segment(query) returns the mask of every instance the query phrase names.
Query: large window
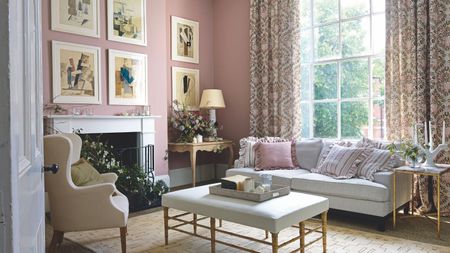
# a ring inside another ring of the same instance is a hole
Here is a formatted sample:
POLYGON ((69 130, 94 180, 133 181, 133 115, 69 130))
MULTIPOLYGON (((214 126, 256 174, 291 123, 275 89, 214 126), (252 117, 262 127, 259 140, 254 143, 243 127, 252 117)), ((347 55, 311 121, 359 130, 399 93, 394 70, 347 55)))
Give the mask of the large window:
POLYGON ((385 83, 384 71, 385 27, 384 0, 301 0, 301 66, 302 130, 304 138, 318 137, 322 138, 355 139, 364 136, 377 139, 383 139, 385 135, 384 91, 385 83))

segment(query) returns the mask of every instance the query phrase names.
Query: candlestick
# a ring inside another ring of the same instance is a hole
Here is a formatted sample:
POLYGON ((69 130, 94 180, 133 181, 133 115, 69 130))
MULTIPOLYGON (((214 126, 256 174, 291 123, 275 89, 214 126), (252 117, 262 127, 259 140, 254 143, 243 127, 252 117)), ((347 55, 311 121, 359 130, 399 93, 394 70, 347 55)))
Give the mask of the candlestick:
POLYGON ((446 142, 446 123, 444 119, 443 123, 442 132, 442 144, 445 144, 446 142))
POLYGON ((413 134, 414 144, 417 144, 418 143, 417 132, 417 124, 414 124, 413 127, 413 134))
POLYGON ((429 141, 430 149, 433 149, 433 143, 434 145, 433 141, 432 126, 431 121, 429 121, 429 141))

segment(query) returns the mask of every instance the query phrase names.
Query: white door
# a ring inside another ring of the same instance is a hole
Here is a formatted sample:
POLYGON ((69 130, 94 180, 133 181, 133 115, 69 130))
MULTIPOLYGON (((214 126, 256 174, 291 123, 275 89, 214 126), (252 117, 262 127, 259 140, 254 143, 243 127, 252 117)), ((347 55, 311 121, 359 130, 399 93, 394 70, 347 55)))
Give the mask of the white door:
POLYGON ((2 0, 0 8, 4 7, 0 14, 1 24, 8 24, 9 34, 2 25, 2 34, 0 40, 5 41, 5 37, 9 37, 9 50, 1 49, 0 54, 2 58, 0 68, 8 68, 3 64, 6 59, 9 63, 9 78, 7 86, 3 83, 1 87, 10 87, 1 91, 9 94, 9 104, 4 101, 0 101, 3 124, 0 133, 5 140, 5 133, 9 133, 9 144, 5 141, 1 157, 9 157, 3 164, 6 168, 0 174, 1 182, 0 191, 2 192, 1 205, 3 216, 3 220, 0 250, 6 253, 26 253, 30 252, 45 253, 44 185, 42 169, 43 161, 42 146, 43 140, 42 117, 42 63, 41 50, 42 46, 41 37, 41 0, 2 0))

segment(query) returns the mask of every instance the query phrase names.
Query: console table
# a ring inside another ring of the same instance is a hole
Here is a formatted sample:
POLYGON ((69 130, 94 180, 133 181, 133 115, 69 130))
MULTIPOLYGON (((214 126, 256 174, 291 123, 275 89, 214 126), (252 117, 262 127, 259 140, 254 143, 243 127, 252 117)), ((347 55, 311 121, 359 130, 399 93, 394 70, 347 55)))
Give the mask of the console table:
MULTIPOLYGON (((406 174, 422 176, 427 176, 436 177, 437 185, 437 201, 436 205, 437 213, 437 238, 441 239, 440 238, 441 226, 440 221, 441 223, 441 217, 440 202, 441 198, 440 194, 441 186, 441 178, 443 174, 450 172, 450 165, 437 165, 437 167, 417 168, 412 168, 408 166, 399 167, 394 170, 393 179, 393 191, 392 195, 393 199, 393 227, 395 230, 396 224, 396 215, 397 211, 395 207, 396 207, 396 174, 406 174)), ((411 191, 411 214, 414 215, 414 187, 412 187, 411 191)), ((414 183, 414 177, 412 177, 412 186, 414 183)))
POLYGON ((192 184, 194 188, 196 185, 196 155, 197 151, 215 152, 219 150, 229 149, 229 162, 228 160, 229 167, 232 167, 233 163, 234 156, 233 151, 233 142, 230 140, 224 140, 220 141, 209 142, 195 143, 168 143, 168 150, 171 152, 190 152, 190 159, 192 171, 192 184))

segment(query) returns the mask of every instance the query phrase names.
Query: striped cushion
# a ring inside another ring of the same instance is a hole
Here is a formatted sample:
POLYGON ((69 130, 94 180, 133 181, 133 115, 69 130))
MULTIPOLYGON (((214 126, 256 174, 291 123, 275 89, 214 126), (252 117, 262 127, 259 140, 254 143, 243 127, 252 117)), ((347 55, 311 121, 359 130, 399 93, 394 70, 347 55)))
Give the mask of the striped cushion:
POLYGON ((376 149, 372 149, 372 151, 368 157, 358 166, 358 170, 356 176, 360 178, 372 181, 374 180, 374 173, 379 171, 391 169, 392 165, 391 155, 389 151, 387 150, 376 149))
POLYGON ((323 147, 319 156, 316 169, 317 168, 319 168, 323 163, 330 152, 333 146, 337 145, 347 147, 349 147, 353 145, 351 142, 343 141, 329 142, 331 141, 324 141, 323 143, 323 147))
POLYGON ((368 153, 368 149, 359 148, 343 147, 338 145, 334 145, 330 151, 324 162, 320 165, 318 169, 311 170, 314 172, 330 176, 334 178, 341 179, 353 178, 356 174, 358 169, 358 165, 367 157, 368 153))

